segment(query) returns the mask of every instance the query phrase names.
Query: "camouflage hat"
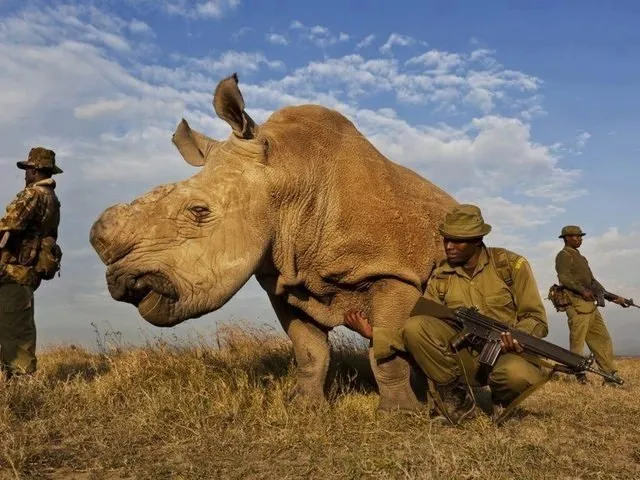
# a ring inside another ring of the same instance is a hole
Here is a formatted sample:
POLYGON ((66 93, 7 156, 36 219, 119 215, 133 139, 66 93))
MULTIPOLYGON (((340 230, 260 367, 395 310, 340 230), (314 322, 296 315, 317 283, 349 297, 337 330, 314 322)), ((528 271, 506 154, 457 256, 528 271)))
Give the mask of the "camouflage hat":
POLYGON ((561 233, 558 238, 563 238, 566 236, 583 236, 587 234, 583 232, 579 226, 571 225, 567 225, 562 228, 561 233))
POLYGON ((491 225, 485 223, 480 210, 477 206, 469 204, 463 204, 456 207, 447 214, 443 223, 439 228, 441 235, 445 238, 455 240, 463 240, 479 238, 488 234, 491 230, 491 225))
POLYGON ((30 150, 27 161, 17 161, 17 167, 24 170, 31 168, 39 170, 49 170, 53 174, 59 174, 64 172, 60 168, 55 165, 55 152, 51 150, 40 147, 35 147, 30 150))

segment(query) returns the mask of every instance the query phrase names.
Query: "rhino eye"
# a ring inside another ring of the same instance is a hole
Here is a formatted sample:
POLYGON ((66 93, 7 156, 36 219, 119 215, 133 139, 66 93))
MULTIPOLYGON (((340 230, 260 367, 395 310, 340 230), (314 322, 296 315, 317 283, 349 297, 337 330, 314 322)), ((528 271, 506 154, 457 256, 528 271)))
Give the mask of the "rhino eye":
POLYGON ((196 220, 200 220, 203 219, 208 216, 211 212, 209 208, 205 206, 199 205, 195 205, 188 208, 188 210, 195 216, 196 220))
POLYGON ((211 212, 210 211, 209 208, 205 206, 194 206, 189 209, 194 213, 200 215, 211 212))

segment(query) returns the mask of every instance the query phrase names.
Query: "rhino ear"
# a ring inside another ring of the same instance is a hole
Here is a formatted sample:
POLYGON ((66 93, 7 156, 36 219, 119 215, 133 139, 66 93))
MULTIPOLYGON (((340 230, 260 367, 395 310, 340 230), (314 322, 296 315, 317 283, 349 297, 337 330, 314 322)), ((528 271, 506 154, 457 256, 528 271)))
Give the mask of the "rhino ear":
POLYGON ((177 127, 172 137, 172 141, 186 162, 193 166, 199 167, 204 165, 209 152, 218 142, 197 131, 192 130, 185 119, 183 118, 177 127))
POLYGON ((234 74, 222 80, 215 89, 214 95, 213 106, 216 113, 220 118, 228 123, 236 136, 246 139, 254 138, 256 133, 256 124, 244 110, 245 106, 243 97, 238 87, 238 78, 236 72, 234 74))

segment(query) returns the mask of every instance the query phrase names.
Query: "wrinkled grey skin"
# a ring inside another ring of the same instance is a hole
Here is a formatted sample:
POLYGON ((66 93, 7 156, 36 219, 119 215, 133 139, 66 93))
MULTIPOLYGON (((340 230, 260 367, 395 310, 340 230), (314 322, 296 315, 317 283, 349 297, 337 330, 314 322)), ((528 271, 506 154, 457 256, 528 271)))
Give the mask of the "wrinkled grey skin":
MULTIPOLYGON (((143 318, 154 325, 168 327, 219 309, 254 275, 266 292, 282 325, 292 341, 298 366, 297 393, 303 398, 321 401, 329 361, 328 330, 342 323, 345 311, 354 307, 363 310, 376 326, 401 327, 422 291, 434 262, 444 255, 437 228, 456 201, 432 183, 385 158, 341 113, 314 105, 282 108, 258 127, 246 113, 236 74, 220 82, 213 97, 216 114, 230 125, 232 132, 227 141, 216 141, 191 129, 183 119, 172 138, 184 160, 202 170, 185 181, 158 187, 128 205, 118 204, 103 212, 91 229, 90 242, 107 267, 107 282, 112 298, 135 305, 143 318)), ((400 356, 379 365, 370 356, 381 394, 380 408, 416 409, 418 402, 409 385, 409 365, 400 356)))

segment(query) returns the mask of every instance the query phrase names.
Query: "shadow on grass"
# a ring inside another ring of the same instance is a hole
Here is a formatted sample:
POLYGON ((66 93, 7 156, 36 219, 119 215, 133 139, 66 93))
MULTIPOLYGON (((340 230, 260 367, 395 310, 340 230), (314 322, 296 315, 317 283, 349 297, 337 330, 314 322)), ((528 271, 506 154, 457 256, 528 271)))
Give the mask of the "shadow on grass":
POLYGON ((105 374, 110 371, 110 365, 107 359, 103 357, 98 359, 94 358, 90 359, 72 359, 56 365, 49 375, 47 375, 49 381, 58 382, 63 382, 72 380, 78 378, 88 382, 92 381, 97 377, 105 374))
POLYGON ((365 394, 378 392, 377 386, 374 375, 369 362, 367 350, 358 349, 354 346, 345 347, 341 346, 332 349, 330 362, 325 385, 330 397, 334 397, 341 394, 358 392, 365 394))
MULTIPOLYGON (((232 326, 222 325, 217 329, 215 341, 217 348, 201 347, 197 356, 213 371, 230 379, 238 378, 237 372, 242 371, 253 385, 267 387, 275 381, 287 378, 295 378, 298 371, 291 341, 281 333, 266 328, 242 327, 236 324, 232 326)), ((356 342, 338 335, 330 335, 331 354, 325 389, 330 398, 342 394, 350 392, 368 393, 377 391, 375 379, 369 363, 366 347, 356 342)))

